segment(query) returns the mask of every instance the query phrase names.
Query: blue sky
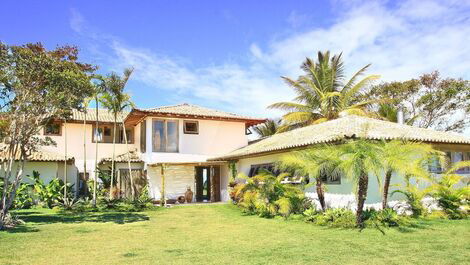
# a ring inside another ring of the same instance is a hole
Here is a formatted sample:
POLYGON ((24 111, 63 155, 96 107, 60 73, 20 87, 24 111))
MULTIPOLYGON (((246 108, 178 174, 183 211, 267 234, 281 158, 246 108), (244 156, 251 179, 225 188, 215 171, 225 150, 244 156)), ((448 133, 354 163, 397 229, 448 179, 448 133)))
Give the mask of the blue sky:
POLYGON ((102 74, 111 71, 121 72, 125 67, 135 67, 135 72, 127 88, 139 108, 187 102, 224 110, 263 117, 276 116, 280 113, 265 108, 272 102, 290 100, 293 96, 292 92, 278 77, 284 75, 294 77, 300 73, 299 65, 306 56, 315 57, 315 51, 328 49, 335 53, 343 52, 348 72, 352 72, 368 63, 372 63, 369 73, 382 75, 382 81, 405 80, 433 70, 440 70, 444 76, 470 78, 470 1, 435 1, 431 0, 385 1, 216 1, 25 1, 8 1, 2 1, 2 18, 4 26, 0 27, 0 40, 9 44, 20 44, 40 41, 50 48, 65 44, 77 45, 81 51, 81 60, 98 65, 102 74))

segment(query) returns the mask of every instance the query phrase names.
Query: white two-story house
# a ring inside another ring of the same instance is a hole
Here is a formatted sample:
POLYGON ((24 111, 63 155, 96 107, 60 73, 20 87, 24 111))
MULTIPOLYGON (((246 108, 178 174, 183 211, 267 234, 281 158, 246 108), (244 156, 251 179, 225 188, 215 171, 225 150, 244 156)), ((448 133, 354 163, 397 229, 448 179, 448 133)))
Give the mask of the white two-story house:
MULTIPOLYGON (((229 179, 227 161, 207 162, 210 157, 219 156, 248 145, 247 131, 249 127, 264 122, 264 119, 253 118, 188 104, 182 104, 147 109, 134 109, 118 117, 115 150, 115 180, 118 188, 129 191, 126 187, 129 183, 128 172, 130 155, 130 167, 133 172, 144 176, 148 181, 151 195, 157 200, 161 198, 162 178, 162 166, 165 179, 165 194, 167 199, 174 199, 185 194, 188 188, 194 193, 194 201, 217 201, 228 200, 227 183, 229 179), (127 145, 122 128, 124 122, 127 135, 127 145)), ((65 122, 60 120, 53 121, 42 130, 41 136, 51 138, 57 144, 53 146, 43 146, 39 152, 32 155, 25 168, 24 175, 30 175, 37 170, 46 181, 56 177, 62 178, 67 174, 67 181, 74 184, 75 189, 79 194, 87 179, 94 179, 96 161, 100 170, 110 172, 113 152, 114 117, 107 110, 99 109, 97 118, 95 109, 88 109, 87 113, 74 111, 71 118, 65 122), (95 127, 98 118, 98 129, 95 127)))

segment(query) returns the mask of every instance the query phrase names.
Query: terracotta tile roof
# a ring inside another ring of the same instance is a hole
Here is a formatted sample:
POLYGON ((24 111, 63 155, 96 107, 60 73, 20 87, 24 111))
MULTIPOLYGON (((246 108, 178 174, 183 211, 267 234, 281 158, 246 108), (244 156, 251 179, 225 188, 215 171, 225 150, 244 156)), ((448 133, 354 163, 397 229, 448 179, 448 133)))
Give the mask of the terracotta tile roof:
POLYGON ((470 149, 470 139, 456 133, 437 131, 430 129, 419 128, 391 122, 353 115, 349 115, 338 119, 277 134, 236 150, 223 156, 212 158, 209 160, 228 160, 263 153, 271 152, 317 144, 333 142, 350 137, 379 140, 381 139, 385 140, 400 139, 433 143, 441 143, 468 144, 470 149))
MULTIPOLYGON (((100 122, 114 122, 114 118, 113 114, 106 109, 102 109, 100 108, 98 112, 99 123, 100 122)), ((71 120, 76 121, 83 121, 85 117, 85 116, 84 112, 76 110, 73 110, 71 120)), ((89 108, 86 115, 87 121, 96 121, 96 109, 92 108, 89 108)), ((118 122, 122 122, 129 112, 124 112, 120 115, 118 115, 117 120, 118 122)))
MULTIPOLYGON (((135 151, 130 151, 131 159, 130 163, 139 163, 143 162, 139 153, 135 151)), ((115 160, 116 163, 123 163, 123 162, 127 163, 128 161, 128 156, 127 152, 122 154, 116 155, 115 160)), ((107 157, 102 159, 100 162, 100 164, 106 162, 112 162, 112 155, 111 157, 107 157)))
POLYGON ((131 111, 131 116, 133 112, 137 113, 154 114, 161 116, 179 116, 195 118, 222 119, 249 121, 254 124, 262 123, 266 120, 258 118, 246 116, 236 114, 213 109, 191 104, 183 103, 183 104, 144 109, 140 109, 136 108, 131 111))

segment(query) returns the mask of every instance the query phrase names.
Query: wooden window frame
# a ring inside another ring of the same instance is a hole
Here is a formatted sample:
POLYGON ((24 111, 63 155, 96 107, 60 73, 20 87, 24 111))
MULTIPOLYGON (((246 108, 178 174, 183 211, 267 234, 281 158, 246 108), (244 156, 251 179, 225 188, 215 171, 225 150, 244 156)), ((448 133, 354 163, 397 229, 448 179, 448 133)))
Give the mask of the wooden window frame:
POLYGON ((183 128, 184 134, 191 134, 198 135, 199 133, 199 121, 189 120, 184 120, 183 123, 183 128), (196 125, 196 129, 195 133, 194 131, 188 131, 186 127, 187 122, 188 123, 195 123, 196 125))
POLYGON ((62 125, 60 122, 56 121, 53 121, 48 123, 44 126, 43 131, 44 136, 61 136, 62 134, 62 125), (54 125, 52 124, 58 125, 59 131, 59 133, 57 134, 51 133, 47 133, 46 131, 46 127, 49 125, 54 125))
POLYGON ((161 119, 155 118, 153 119, 152 120, 152 152, 155 153, 179 153, 180 146, 179 141, 179 134, 180 136, 179 127, 179 120, 177 119, 161 119), (165 150, 155 150, 154 141, 154 122, 157 121, 162 121, 164 125, 164 129, 165 145, 165 150), (177 131, 176 140, 177 146, 176 151, 168 151, 168 126, 168 122, 176 122, 176 133, 177 131))

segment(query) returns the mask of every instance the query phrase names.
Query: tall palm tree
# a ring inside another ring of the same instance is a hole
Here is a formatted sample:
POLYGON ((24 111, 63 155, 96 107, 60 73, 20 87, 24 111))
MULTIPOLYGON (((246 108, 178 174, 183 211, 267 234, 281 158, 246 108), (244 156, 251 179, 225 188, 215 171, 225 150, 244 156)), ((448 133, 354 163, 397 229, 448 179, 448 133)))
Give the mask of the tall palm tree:
MULTIPOLYGON (((94 133, 95 141, 95 167, 94 171, 93 192, 93 206, 96 206, 97 196, 97 186, 99 170, 98 165, 98 158, 99 137, 100 136, 99 129, 99 104, 102 91, 102 87, 97 84, 93 85, 94 89, 93 97, 95 101, 95 129, 94 133)), ((102 80, 101 76, 96 78, 102 80)))
POLYGON ((411 142, 396 140, 387 142, 383 146, 383 154, 382 161, 384 165, 384 169, 385 173, 382 191, 382 208, 384 209, 387 207, 390 185, 393 174, 397 174, 403 176, 411 175, 416 176, 425 176, 427 173, 427 161, 434 156, 443 156, 443 153, 434 149, 431 145, 418 142, 411 142))
MULTIPOLYGON (((133 103, 131 102, 130 95, 124 92, 124 89, 134 69, 125 69, 124 73, 122 77, 115 73, 112 73, 103 79, 102 86, 103 91, 103 95, 101 98, 101 102, 113 115, 114 120, 113 137, 113 152, 111 173, 111 177, 110 198, 112 197, 112 192, 114 183, 115 169, 115 146, 116 142, 117 120, 119 115, 126 109, 133 106, 133 103)), ((133 183, 130 164, 130 154, 128 146, 127 147, 129 172, 131 183, 131 190, 133 194, 133 183)), ((126 144, 127 146, 127 137, 125 128, 123 123, 123 131, 126 144)))
POLYGON ((358 78, 370 67, 370 64, 366 65, 353 75, 349 80, 345 81, 344 66, 342 60, 342 54, 336 55, 330 58, 330 51, 318 52, 317 61, 307 58, 301 66, 304 73, 296 80, 286 77, 282 77, 289 86, 292 87, 297 95, 294 99, 294 102, 277 102, 268 107, 288 111, 283 117, 285 125, 281 130, 283 131, 326 121, 337 118, 341 115, 349 114, 366 115, 366 107, 377 101, 371 100, 360 101, 359 99, 363 89, 373 81, 380 77, 377 75, 370 75, 357 82, 358 78))
MULTIPOLYGON (((84 115, 83 124, 83 140, 84 142, 83 149, 84 154, 83 152, 84 160, 83 158, 84 168, 84 176, 83 174, 84 180, 86 180, 87 168, 87 164, 86 139, 87 118, 88 108, 89 104, 92 99, 93 98, 85 98, 83 102, 83 111, 84 115)), ((88 190, 87 186, 85 186, 87 192, 88 194, 88 190)), ((84 184, 87 185, 86 183, 84 184)))
POLYGON ((323 181, 323 177, 326 176, 332 178, 341 177, 337 169, 339 161, 332 155, 337 155, 329 148, 324 148, 324 145, 319 147, 314 147, 310 149, 299 151, 295 151, 282 157, 278 166, 280 169, 284 169, 295 172, 296 174, 307 175, 311 178, 315 179, 316 191, 320 205, 323 211, 326 210, 325 195, 325 187, 323 181))
MULTIPOLYGON (((378 118, 392 122, 398 123, 399 121, 399 108, 389 103, 381 103, 383 104, 379 104, 379 109, 378 107, 377 114, 378 118)), ((403 119, 403 123, 407 125, 413 125, 414 121, 420 116, 412 116, 414 117, 405 118, 403 119)))
POLYGON ((261 137, 266 137, 274 135, 278 130, 281 124, 281 120, 279 119, 269 119, 265 122, 263 123, 254 127, 254 131, 261 137))

